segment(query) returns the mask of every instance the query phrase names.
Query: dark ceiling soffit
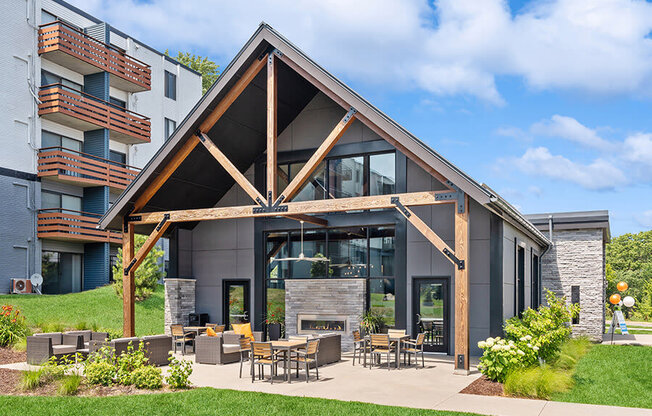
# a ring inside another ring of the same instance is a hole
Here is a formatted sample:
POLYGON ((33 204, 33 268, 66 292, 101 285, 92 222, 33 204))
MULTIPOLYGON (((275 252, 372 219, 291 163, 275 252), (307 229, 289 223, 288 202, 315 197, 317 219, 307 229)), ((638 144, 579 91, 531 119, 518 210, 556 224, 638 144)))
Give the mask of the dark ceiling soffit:
MULTIPOLYGON (((259 57, 253 54, 259 46, 273 45, 294 62, 308 72, 326 87, 339 96, 388 135, 398 141, 414 154, 454 183, 479 203, 486 205, 495 200, 497 196, 467 175, 424 143, 317 64, 283 36, 265 23, 261 23, 257 30, 209 90, 183 121, 175 133, 165 145, 161 148, 102 218, 99 223, 99 228, 117 228, 121 226, 120 217, 126 214, 129 202, 140 189, 148 182, 147 178, 154 174, 165 158, 182 140, 190 136, 198 122, 210 109, 212 103, 217 102, 219 95, 245 63, 259 57)), ((549 240, 507 203, 513 217, 540 240, 547 244, 549 240)))

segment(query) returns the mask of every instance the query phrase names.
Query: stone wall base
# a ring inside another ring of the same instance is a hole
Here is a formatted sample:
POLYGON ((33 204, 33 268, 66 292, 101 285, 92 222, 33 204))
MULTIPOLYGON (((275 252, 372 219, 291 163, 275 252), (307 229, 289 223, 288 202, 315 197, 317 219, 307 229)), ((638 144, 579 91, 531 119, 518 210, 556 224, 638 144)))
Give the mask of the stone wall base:
POLYGON ((188 315, 195 312, 195 289, 196 281, 193 279, 180 279, 175 278, 171 279, 164 279, 165 289, 165 333, 170 336, 170 325, 177 324, 188 325, 188 315))

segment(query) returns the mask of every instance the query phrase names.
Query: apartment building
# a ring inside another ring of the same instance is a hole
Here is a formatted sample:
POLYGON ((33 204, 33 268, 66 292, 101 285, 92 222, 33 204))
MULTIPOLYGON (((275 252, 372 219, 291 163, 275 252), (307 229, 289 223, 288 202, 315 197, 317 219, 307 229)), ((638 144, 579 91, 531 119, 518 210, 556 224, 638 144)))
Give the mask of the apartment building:
POLYGON ((37 272, 44 277, 42 292, 52 294, 87 290, 109 283, 121 233, 96 229, 98 220, 158 150, 202 95, 201 75, 104 22, 61 0, 9 0, 0 4, 0 71, 4 83, 0 111, 0 293, 11 291, 11 278, 27 278, 37 272))

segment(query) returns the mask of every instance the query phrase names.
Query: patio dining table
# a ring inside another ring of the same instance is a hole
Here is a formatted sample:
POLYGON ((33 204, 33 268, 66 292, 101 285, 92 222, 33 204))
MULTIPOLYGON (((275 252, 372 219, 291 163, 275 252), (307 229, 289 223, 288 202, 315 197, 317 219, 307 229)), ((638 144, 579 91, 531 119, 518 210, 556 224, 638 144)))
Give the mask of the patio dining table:
POLYGON ((283 352, 284 360, 284 368, 286 380, 291 384, 291 369, 289 365, 290 361, 290 356, 292 351, 298 350, 306 347, 307 343, 306 341, 298 340, 278 340, 276 341, 271 341, 272 349, 276 352, 283 352))
MULTIPOLYGON (((400 352, 401 343, 405 340, 409 340, 411 336, 407 335, 389 335, 390 344, 391 343, 395 345, 395 367, 399 368, 400 352)), ((366 368, 366 354, 367 348, 369 348, 371 339, 369 335, 365 335, 364 339, 365 343, 364 365, 366 368)))
POLYGON ((184 332, 194 332, 198 337, 202 332, 206 331, 207 327, 203 326, 186 326, 182 329, 184 329, 184 332))

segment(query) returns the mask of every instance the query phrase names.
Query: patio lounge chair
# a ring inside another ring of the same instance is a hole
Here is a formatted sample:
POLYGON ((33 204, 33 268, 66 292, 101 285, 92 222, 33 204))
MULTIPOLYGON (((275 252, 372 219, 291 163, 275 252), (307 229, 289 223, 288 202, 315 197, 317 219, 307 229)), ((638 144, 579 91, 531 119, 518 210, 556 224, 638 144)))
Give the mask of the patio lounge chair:
POLYGON ((316 372, 316 378, 319 379, 319 366, 317 365, 320 340, 318 339, 313 339, 308 341, 305 350, 299 350, 295 351, 293 356, 291 357, 291 361, 296 363, 296 375, 298 379, 299 373, 299 364, 303 362, 306 374, 306 382, 309 382, 309 369, 314 363, 316 372))
MULTIPOLYGON (((227 331, 213 336, 202 335, 195 338, 195 362, 203 364, 226 364, 240 361, 240 340, 244 336, 240 334, 236 334, 232 331, 227 331)), ((256 331, 252 333, 257 341, 262 341, 262 332, 256 331)))

